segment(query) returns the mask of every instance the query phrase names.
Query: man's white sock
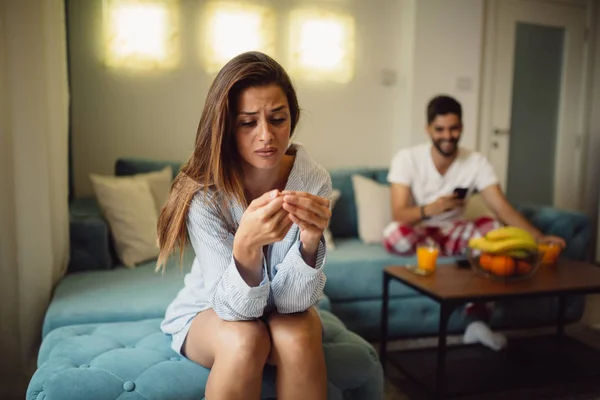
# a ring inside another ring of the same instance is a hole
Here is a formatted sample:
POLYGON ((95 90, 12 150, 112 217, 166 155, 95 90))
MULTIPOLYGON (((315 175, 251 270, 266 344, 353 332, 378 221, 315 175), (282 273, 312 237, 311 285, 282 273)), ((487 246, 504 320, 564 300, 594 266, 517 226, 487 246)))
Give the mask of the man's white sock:
POLYGON ((507 346, 507 340, 505 336, 499 333, 495 333, 484 323, 480 321, 476 321, 469 324, 466 329, 463 338, 463 342, 468 344, 475 343, 479 343, 492 349, 498 351, 507 346))

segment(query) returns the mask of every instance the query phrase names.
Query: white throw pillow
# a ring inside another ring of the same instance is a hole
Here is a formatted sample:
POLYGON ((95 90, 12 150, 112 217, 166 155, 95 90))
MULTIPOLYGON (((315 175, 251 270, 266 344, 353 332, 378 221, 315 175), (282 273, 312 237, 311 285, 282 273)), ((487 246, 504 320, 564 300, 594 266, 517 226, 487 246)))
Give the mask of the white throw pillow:
POLYGON ((359 238, 365 243, 370 244, 381 243, 383 239, 383 232, 386 226, 392 221, 391 198, 391 190, 388 185, 379 183, 373 180, 360 175, 353 175, 352 178, 357 211, 357 217, 359 238))
POLYGON ((158 256, 157 237, 157 225, 159 212, 168 196, 172 179, 172 167, 167 167, 161 171, 122 177, 104 176, 93 174, 90 177, 101 210, 108 222, 113 236, 118 257, 125 266, 132 268, 139 263, 154 258, 158 256))
MULTIPOLYGON (((335 249, 335 245, 332 234, 328 226, 323 233, 325 241, 328 250, 332 250, 335 249)), ((339 198, 340 198, 341 194, 340 190, 336 189, 333 189, 331 198, 330 203, 330 210, 333 212, 335 205, 339 198)))

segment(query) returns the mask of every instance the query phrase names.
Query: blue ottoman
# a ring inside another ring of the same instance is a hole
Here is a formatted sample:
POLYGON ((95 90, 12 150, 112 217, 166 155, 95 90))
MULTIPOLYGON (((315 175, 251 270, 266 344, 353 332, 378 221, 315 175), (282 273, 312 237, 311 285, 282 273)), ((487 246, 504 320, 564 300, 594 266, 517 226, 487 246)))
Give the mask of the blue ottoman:
MULTIPOLYGON (((27 400, 95 400, 116 399, 125 400, 140 399, 161 399, 194 400, 203 399, 209 370, 181 357, 171 350, 169 339, 159 330, 160 318, 133 322, 76 325, 57 328, 47 335, 42 344, 39 355, 38 369, 32 378, 27 391, 27 400)), ((383 398, 383 373, 376 353, 373 347, 357 335, 347 330, 340 320, 328 311, 320 310, 324 325, 324 346, 328 375, 328 399, 378 400, 383 398)), ((263 399, 275 399, 275 368, 266 366, 262 394, 263 399)))

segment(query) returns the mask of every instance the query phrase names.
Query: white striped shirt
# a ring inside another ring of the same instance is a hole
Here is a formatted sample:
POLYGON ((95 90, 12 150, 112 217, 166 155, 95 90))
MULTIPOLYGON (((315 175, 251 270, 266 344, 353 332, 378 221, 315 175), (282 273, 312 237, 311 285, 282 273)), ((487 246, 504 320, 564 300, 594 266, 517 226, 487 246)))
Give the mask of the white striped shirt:
MULTIPOLYGON (((282 241, 269 245, 263 263, 263 280, 257 287, 250 287, 240 275, 233 257, 233 235, 210 198, 215 196, 214 192, 205 198, 203 193, 196 194, 189 208, 187 227, 191 243, 196 255, 190 272, 185 276, 184 287, 167 309, 165 318, 161 325, 163 332, 173 334, 180 332, 197 313, 212 308, 224 320, 232 321, 257 319, 274 310, 284 314, 304 311, 317 303, 322 296, 326 279, 323 271, 326 255, 325 241, 322 237, 318 248, 316 264, 314 268, 306 264, 300 252, 299 227, 294 223, 282 241)), ((330 177, 327 171, 312 160, 301 146, 295 144, 296 156, 285 190, 303 191, 330 199, 332 190, 330 177)), ((230 208, 235 224, 239 224, 244 210, 238 202, 230 200, 230 208)))

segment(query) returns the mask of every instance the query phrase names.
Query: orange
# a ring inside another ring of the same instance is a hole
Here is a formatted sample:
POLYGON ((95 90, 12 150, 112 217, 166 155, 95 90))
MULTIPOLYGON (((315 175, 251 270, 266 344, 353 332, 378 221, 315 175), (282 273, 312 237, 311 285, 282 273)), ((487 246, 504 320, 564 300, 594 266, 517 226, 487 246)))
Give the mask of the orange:
POLYGON ((538 245, 538 249, 543 252, 543 256, 541 264, 546 266, 555 264, 560 254, 562 249, 560 245, 552 243, 541 243, 538 245))
POLYGON ((512 257, 504 255, 495 255, 493 257, 490 269, 491 272, 499 276, 508 276, 514 274, 515 270, 515 263, 512 257))
POLYGON ((483 270, 489 271, 491 268, 493 262, 493 258, 494 256, 488 253, 482 253, 479 259, 479 263, 483 270))
POLYGON ((528 262, 524 261, 518 261, 516 267, 518 274, 524 275, 529 273, 531 271, 532 267, 528 262))

